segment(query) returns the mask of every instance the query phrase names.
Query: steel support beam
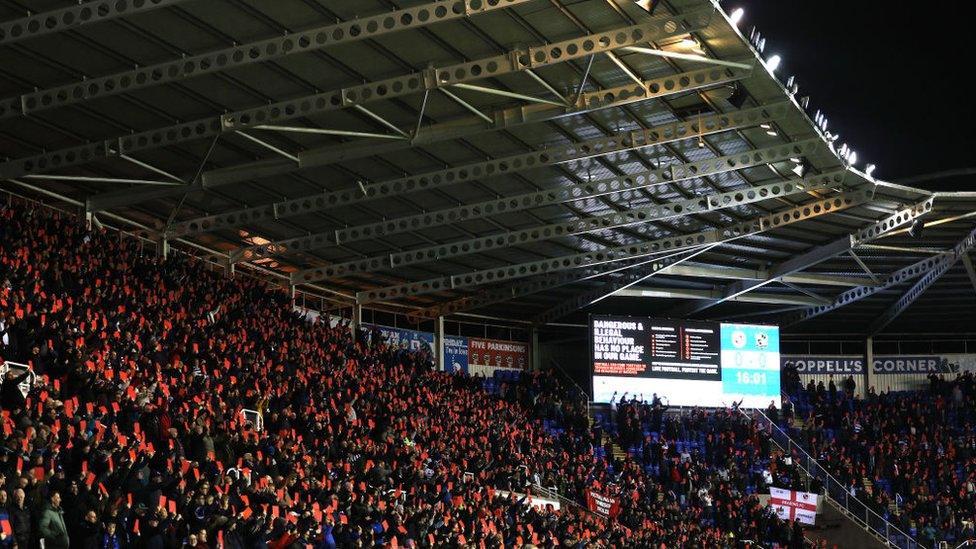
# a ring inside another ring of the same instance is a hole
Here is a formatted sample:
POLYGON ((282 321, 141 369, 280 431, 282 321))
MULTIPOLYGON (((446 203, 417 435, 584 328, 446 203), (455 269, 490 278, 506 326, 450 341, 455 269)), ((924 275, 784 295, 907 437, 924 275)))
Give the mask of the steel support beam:
MULTIPOLYGON (((635 286, 630 288, 614 292, 613 297, 648 298, 678 299, 716 299, 721 297, 722 290, 715 288, 709 290, 635 286)), ((813 297, 788 294, 758 293, 735 297, 733 301, 756 303, 784 305, 806 305, 810 306, 819 305, 822 301, 813 297)))
POLYGON ((847 252, 860 244, 880 237, 932 210, 933 199, 929 198, 921 202, 902 209, 895 213, 852 234, 811 250, 777 265, 771 269, 767 279, 758 281, 739 281, 730 285, 721 299, 688 304, 674 308, 667 314, 679 318, 700 312, 725 301, 771 283, 784 276, 804 270, 821 262, 847 252))
POLYGON ((461 89, 520 100, 521 101, 541 103, 564 107, 565 103, 557 101, 499 89, 462 83, 453 85, 456 89, 461 89))
POLYGON ((723 228, 633 244, 610 247, 595 251, 518 264, 376 289, 357 293, 357 301, 363 303, 475 286, 552 272, 590 267, 607 263, 629 260, 684 249, 694 248, 731 240, 844 209, 866 201, 867 197, 863 192, 847 193, 723 228))
MULTIPOLYGON (((211 137, 223 133, 356 106, 432 90, 440 87, 505 75, 564 62, 591 54, 679 35, 706 27, 714 9, 706 9, 685 14, 661 18, 654 21, 562 41, 548 45, 516 50, 474 61, 449 65, 293 99, 124 136, 88 146, 89 159, 152 148, 211 137)), ((14 160, 0 164, 0 177, 9 178, 42 171, 50 168, 87 162, 74 147, 14 160)), ((203 180, 205 187, 209 185, 206 175, 203 180)))
POLYGON ((546 45, 513 50, 497 55, 468 62, 449 65, 296 99, 277 102, 252 109, 243 110, 221 116, 223 127, 237 129, 341 109, 366 102, 404 96, 428 90, 511 74, 570 61, 595 53, 606 52, 637 44, 680 35, 706 27, 714 10, 708 9, 658 19, 649 22, 569 39, 546 45))
MULTIPOLYGON (((542 324, 550 322, 611 295, 618 291, 642 282, 651 276, 659 274, 662 270, 653 270, 649 273, 639 270, 630 274, 622 280, 617 280, 585 293, 578 295, 555 306, 542 313, 532 321, 537 324, 542 324)), ((838 197, 800 206, 788 211, 787 217, 789 224, 837 211, 868 202, 869 198, 868 193, 862 192, 842 194, 838 197)), ((723 300, 740 298, 742 293, 729 296, 723 293, 722 297, 718 298, 723 300)), ((734 240, 748 235, 749 233, 718 241, 713 246, 719 243, 734 240)), ((775 222, 780 214, 775 213, 764 217, 775 222)), ((754 232, 761 232, 765 230, 760 222, 760 230, 754 232)), ((710 298, 709 303, 717 300, 710 298)))
MULTIPOLYGON (((47 88, 0 101, 0 119, 54 108, 96 98, 114 95, 252 64, 377 37, 405 30, 422 28, 436 23, 464 18, 526 3, 532 0, 503 0, 492 2, 472 0, 456 1, 441 0, 410 8, 399 9, 350 21, 320 26, 267 39, 254 41, 197 55, 193 55, 56 87, 47 88)), ((144 0, 142 9, 136 9, 134 0, 129 2, 128 12, 142 11, 175 4, 183 0, 144 0)), ((60 11, 80 12, 83 8, 93 14, 101 13, 102 9, 93 4, 86 9, 81 5, 60 11)), ((0 36, 11 36, 5 27, 19 23, 15 21, 0 25, 0 36)), ((59 20, 53 11, 50 16, 39 15, 32 17, 44 21, 59 20)), ((115 6, 127 4, 111 2, 104 4, 115 13, 115 6)), ((118 15, 123 15, 127 12, 123 8, 118 15)), ((0 43, 8 41, 0 37, 0 43)))
POLYGON ((877 284, 879 283, 878 278, 857 254, 855 250, 852 249, 848 251, 849 254, 865 273, 877 284))
MULTIPOLYGON (((486 236, 479 237, 342 263, 297 272, 292 275, 293 283, 310 282, 344 276, 353 273, 370 272, 386 268, 393 269, 415 264, 441 260, 508 247, 528 244, 560 237, 573 236, 590 232, 630 226, 632 232, 653 236, 653 227, 650 223, 658 220, 756 203, 768 199, 814 192, 826 192, 835 187, 842 187, 844 172, 840 171, 828 176, 817 176, 802 180, 772 183, 751 189, 743 189, 661 205, 654 205, 580 218, 486 236)), ((627 176, 636 181, 643 181, 641 173, 627 176)))
POLYGON ((879 221, 864 228, 851 235, 852 245, 855 246, 871 241, 886 235, 892 232, 897 228, 908 224, 930 212, 932 209, 934 201, 934 197, 930 197, 910 206, 903 208, 879 221))
POLYGON ((870 324, 867 330, 868 334, 873 336, 879 333, 915 302, 929 288, 939 280, 941 276, 954 266, 957 261, 971 250, 976 243, 976 229, 972 229, 968 236, 958 243, 951 252, 942 257, 945 258, 931 269, 893 304, 870 324))
POLYGON ((453 300, 439 303, 423 309, 414 311, 408 314, 408 318, 413 322, 418 322, 507 301, 565 285, 575 283, 620 269, 593 268, 579 271, 559 272, 516 283, 483 290, 477 293, 453 300))
MULTIPOLYGON (((522 297, 543 291, 628 269, 652 262, 654 260, 646 260, 621 267, 609 269, 590 269, 579 271, 559 272, 527 281, 486 290, 454 300, 440 303, 421 310, 409 313, 410 319, 414 322, 474 309, 522 297)), ((672 264, 661 271, 660 275, 679 276, 710 279, 737 279, 760 280, 768 276, 765 271, 745 269, 721 265, 691 264, 685 262, 680 264, 672 264)), ((791 282, 835 286, 855 287, 871 283, 868 279, 817 274, 799 274, 784 276, 782 280, 791 282)))
MULTIPOLYGON (((501 213, 508 213, 602 196, 608 194, 633 191, 650 186, 686 179, 688 175, 699 177, 717 174, 728 168, 727 162, 736 162, 735 170, 783 161, 792 154, 788 147, 779 146, 757 150, 757 155, 762 157, 747 157, 743 154, 718 157, 712 160, 679 164, 673 171, 670 167, 644 172, 643 181, 635 181, 638 174, 626 175, 490 200, 336 230, 333 235, 337 244, 365 239, 389 236, 423 228, 431 228, 447 224, 484 218, 501 213)), ((701 199, 695 198, 675 202, 659 208, 672 207, 678 214, 700 213, 701 199)), ((556 154, 552 154, 553 163, 589 158, 593 151, 588 142, 582 147, 571 147, 580 153, 561 155, 562 160, 556 160, 556 154)), ((799 155, 808 156, 816 153, 816 147, 808 147, 801 142, 799 155)), ((632 150, 641 148, 646 145, 636 145, 632 150)), ((620 151, 612 148, 607 154, 620 151)), ((540 163, 544 156, 537 155, 540 163)), ((538 167, 537 162, 532 162, 533 167, 538 167)), ((524 160, 521 156, 511 158, 524 160)), ((633 139, 632 144, 641 142, 633 139)), ((518 170, 513 166, 510 170, 518 170)))
POLYGON ((649 55, 665 58, 677 59, 686 61, 690 61, 729 67, 740 68, 749 68, 751 65, 743 63, 728 61, 695 54, 688 54, 677 52, 635 46, 624 48, 624 51, 649 55))
POLYGON ((969 278, 974 290, 976 290, 976 269, 971 259, 967 253, 961 255, 961 259, 964 265, 967 272, 969 278))
MULTIPOLYGON (((18 19, 0 22, 0 45, 6 45, 40 36, 61 32, 138 13, 143 13, 158 9, 176 5, 187 0, 142 0, 144 1, 88 3, 79 2, 75 5, 59 9, 37 13, 18 19)), ((0 117, 3 117, 3 107, 0 105, 0 117)))
POLYGON ((72 182, 95 183, 125 184, 142 185, 163 186, 168 187, 179 186, 183 186, 183 183, 172 181, 151 180, 143 179, 81 176, 46 174, 37 174, 35 175, 25 175, 22 179, 45 181, 61 181, 72 182))
POLYGON ((412 136, 410 142, 381 143, 371 142, 351 149, 341 146, 333 146, 305 151, 299 154, 299 167, 275 161, 261 161, 209 171, 203 177, 205 187, 214 187, 316 167, 366 156, 379 155, 416 146, 430 145, 447 140, 468 137, 488 131, 504 130, 527 124, 550 121, 560 118, 629 104, 650 99, 669 96, 738 80, 750 75, 750 71, 733 69, 702 69, 648 80, 642 86, 627 85, 585 94, 578 103, 570 107, 536 103, 518 107, 493 111, 491 124, 487 126, 478 116, 461 122, 424 127, 421 134, 412 136))
MULTIPOLYGON (((467 138, 489 131, 509 130, 524 125, 551 121, 561 118, 624 106, 633 103, 707 88, 743 79, 749 75, 749 71, 704 69, 647 80, 643 86, 627 85, 586 94, 579 103, 569 107, 558 107, 546 104, 533 104, 497 110, 492 113, 493 124, 487 127, 482 119, 476 117, 425 127, 420 136, 415 136, 410 140, 391 140, 363 141, 349 144, 313 149, 298 153, 299 165, 283 159, 274 158, 210 171, 203 174, 204 187, 214 187, 290 173, 299 170, 395 152, 418 146, 430 145, 461 138, 467 138)), ((128 193, 124 195, 108 194, 92 197, 92 203, 97 210, 129 205, 160 197, 147 193, 128 193)), ((114 153, 112 141, 77 147, 71 155, 85 154, 90 159, 94 153, 88 148, 114 153)), ((273 219, 269 205, 247 210, 246 214, 262 213, 273 219)), ((189 126, 188 131, 195 131, 202 135, 213 135, 203 125, 189 126)), ((31 162, 41 161, 35 158, 24 160, 31 162)), ((50 161, 44 156, 45 163, 50 161)))
MULTIPOLYGON (((752 280, 764 280, 770 277, 768 271, 747 269, 723 265, 709 265, 697 264, 684 264, 666 269, 662 274, 666 275, 698 278, 715 279, 752 280)), ((781 277, 782 281, 798 284, 806 284, 849 287, 870 286, 874 283, 870 280, 858 277, 848 277, 811 273, 795 273, 781 277)))
MULTIPOLYGON (((235 226, 242 223, 300 215, 461 183, 606 155, 638 150, 694 137, 760 125, 784 117, 789 111, 789 104, 780 104, 717 115, 705 116, 692 121, 671 123, 644 130, 627 132, 500 158, 364 185, 365 195, 358 188, 280 201, 269 206, 261 206, 189 220, 174 226, 174 234, 185 235, 235 226)), ((385 236, 441 224, 478 218, 499 211, 511 211, 553 203, 545 197, 556 189, 464 206, 338 230, 334 235, 337 242, 385 236)), ((741 155, 720 158, 739 162, 741 167, 759 165, 741 155)), ((787 157, 774 156, 776 148, 762 150, 771 161, 785 160, 787 157)), ((564 187, 583 198, 586 186, 564 187)), ((704 162, 687 165, 686 171, 705 168, 704 162)), ((658 178, 662 180, 671 174, 663 168, 658 178)), ((620 185, 613 182, 624 178, 612 178, 605 181, 609 185, 620 185)), ((333 234, 315 236, 332 238, 333 234)))
POLYGON ((936 268, 948 259, 948 254, 941 254, 929 257, 896 271, 889 275, 876 286, 858 286, 840 294, 829 304, 813 307, 788 315, 779 321, 782 326, 790 326, 822 315, 844 307, 888 289, 919 277, 936 268))

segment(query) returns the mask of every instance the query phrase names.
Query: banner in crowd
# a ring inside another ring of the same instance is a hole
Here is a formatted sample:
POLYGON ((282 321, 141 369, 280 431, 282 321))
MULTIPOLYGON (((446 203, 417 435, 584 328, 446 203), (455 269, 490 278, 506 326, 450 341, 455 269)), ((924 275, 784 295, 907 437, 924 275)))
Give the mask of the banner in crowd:
MULTIPOLYGON (((958 354, 944 354, 942 355, 875 355, 872 373, 877 375, 951 373, 966 371, 976 371, 976 355, 958 354)), ((834 374, 842 376, 864 374, 864 358, 857 355, 782 355, 782 366, 795 366, 799 374, 834 374)))
POLYGON ((15 376, 19 376, 29 371, 29 375, 22 381, 17 386, 25 399, 33 386, 36 376, 29 365, 10 361, 7 361, 0 364, 0 379, 6 379, 8 371, 12 371, 15 376))
POLYGON ((524 342, 519 342, 457 336, 444 336, 444 366, 446 371, 453 372, 463 372, 488 376, 492 376, 496 370, 502 369, 509 370, 524 370, 528 368, 529 364, 528 344, 524 342))
POLYGON ((436 356, 436 349, 434 343, 434 333, 410 330, 379 325, 363 324, 364 329, 378 331, 385 342, 390 346, 413 351, 417 351, 425 349, 429 351, 432 356, 436 356))
POLYGON ((781 519, 785 520, 789 519, 798 521, 802 523, 811 525, 815 524, 816 514, 819 495, 812 493, 795 491, 771 487, 769 504, 781 519))
POLYGON ((616 518, 620 511, 620 506, 618 501, 615 497, 606 496, 590 489, 587 493, 587 506, 590 511, 610 518, 616 518))
POLYGON ((492 368, 514 369, 523 370, 528 367, 528 344, 523 342, 504 341, 498 340, 475 338, 469 338, 468 344, 469 354, 469 366, 482 366, 492 368))
POLYGON ((454 373, 462 372, 468 373, 469 364, 468 360, 469 356, 468 338, 461 336, 444 336, 444 366, 446 371, 454 373))
POLYGON ((301 316, 303 316, 307 321, 312 323, 324 316, 328 320, 330 327, 335 328, 340 322, 344 320, 340 317, 321 313, 321 312, 314 309, 303 307, 295 304, 292 309, 301 316))
POLYGON ((510 492, 503 490, 497 490, 495 493, 503 498, 507 498, 510 494, 514 496, 516 500, 520 500, 525 499, 525 505, 544 511, 549 507, 556 511, 560 511, 561 505, 559 501, 533 495, 527 495, 523 493, 515 492, 510 492))

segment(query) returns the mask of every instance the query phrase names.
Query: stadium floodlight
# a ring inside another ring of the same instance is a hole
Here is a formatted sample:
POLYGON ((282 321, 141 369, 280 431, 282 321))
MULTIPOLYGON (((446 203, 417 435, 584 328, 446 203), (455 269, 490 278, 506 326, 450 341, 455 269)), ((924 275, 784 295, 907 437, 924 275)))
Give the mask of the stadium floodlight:
POLYGON ((767 69, 772 73, 776 71, 779 67, 782 61, 781 56, 777 55, 772 55, 766 62, 767 69))
POLYGON ((744 9, 740 7, 733 10, 730 14, 730 20, 733 25, 737 27, 739 23, 740 23, 744 16, 744 9))
POLYGON ((640 7, 646 11, 651 15, 653 15, 659 3, 659 0, 636 0, 635 3, 640 7))
POLYGON ((865 173, 868 177, 872 177, 873 173, 874 172, 876 168, 875 164, 867 164, 867 165, 865 169, 865 173))
POLYGON ((848 163, 851 165, 855 165, 857 162, 857 154, 854 150, 850 150, 849 152, 848 159, 848 163))

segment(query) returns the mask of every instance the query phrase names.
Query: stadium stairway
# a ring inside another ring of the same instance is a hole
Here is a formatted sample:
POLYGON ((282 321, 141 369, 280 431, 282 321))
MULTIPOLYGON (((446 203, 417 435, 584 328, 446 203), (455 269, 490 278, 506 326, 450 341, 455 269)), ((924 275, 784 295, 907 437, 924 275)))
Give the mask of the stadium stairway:
POLYGON ((886 545, 848 517, 833 501, 828 499, 821 505, 821 512, 817 517, 818 526, 810 527, 806 530, 806 537, 816 542, 822 540, 826 541, 828 547, 836 546, 842 549, 858 549, 862 548, 871 549, 883 549, 886 545))
MULTIPOLYGON (((837 547, 841 549, 885 549, 886 544, 848 516, 842 507, 831 499, 822 496, 823 501, 820 506, 816 525, 805 529, 805 536, 815 542, 825 541, 828 547, 837 547)), ((776 440, 770 437, 771 447, 772 452, 783 451, 776 440)), ((865 477, 863 481, 866 487, 871 487, 871 480, 865 477)), ((806 472, 801 467, 801 471, 806 472)))

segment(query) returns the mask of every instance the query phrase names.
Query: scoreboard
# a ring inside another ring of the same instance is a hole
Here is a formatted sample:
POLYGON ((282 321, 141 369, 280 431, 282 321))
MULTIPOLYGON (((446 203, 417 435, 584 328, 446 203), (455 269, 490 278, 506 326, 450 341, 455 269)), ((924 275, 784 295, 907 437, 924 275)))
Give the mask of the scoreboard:
POLYGON ((767 407, 771 400, 780 406, 779 329, 775 326, 654 319, 642 317, 610 316, 593 316, 590 321, 590 337, 594 400, 600 402, 634 396, 649 399, 655 394, 670 405, 719 407, 742 401, 743 407, 767 407))

